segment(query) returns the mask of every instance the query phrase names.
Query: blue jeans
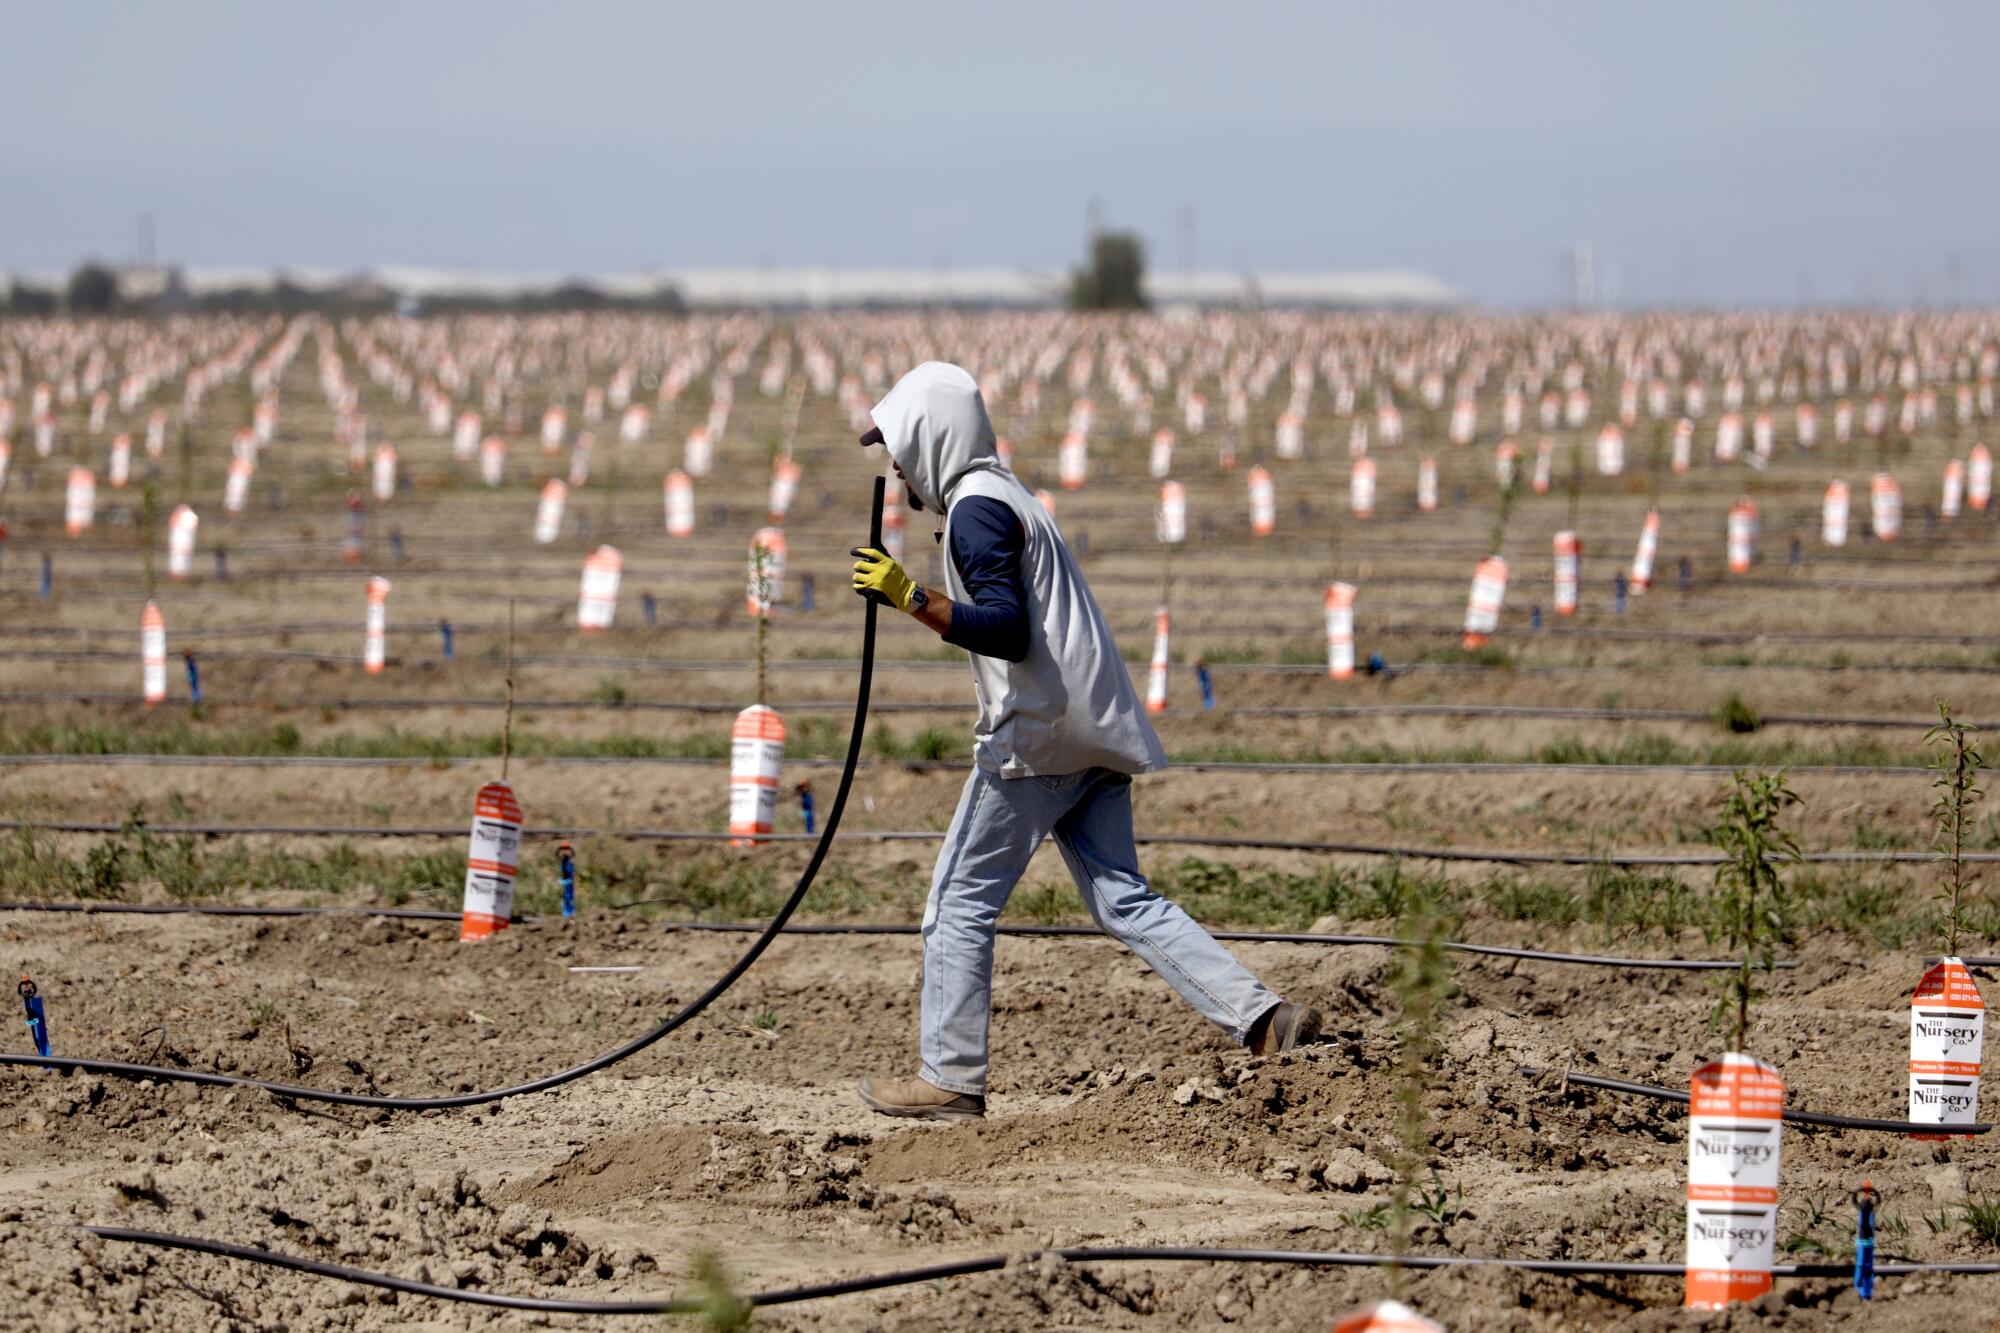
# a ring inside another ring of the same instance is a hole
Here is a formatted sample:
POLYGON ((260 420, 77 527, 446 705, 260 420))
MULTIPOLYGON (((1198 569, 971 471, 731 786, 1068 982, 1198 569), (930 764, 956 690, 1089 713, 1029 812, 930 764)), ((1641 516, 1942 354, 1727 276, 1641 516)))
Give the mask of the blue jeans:
POLYGON ((1182 909, 1153 890, 1139 870, 1134 840, 1129 776, 1099 767, 1065 776, 1004 779, 976 766, 968 780, 939 856, 923 922, 924 964, 921 1029, 921 1076, 936 1086, 957 1093, 984 1095, 988 1073, 992 962, 996 921, 1040 842, 1052 834, 1094 920, 1160 974, 1190 1005, 1241 1044, 1256 1021, 1280 1001, 1182 909))

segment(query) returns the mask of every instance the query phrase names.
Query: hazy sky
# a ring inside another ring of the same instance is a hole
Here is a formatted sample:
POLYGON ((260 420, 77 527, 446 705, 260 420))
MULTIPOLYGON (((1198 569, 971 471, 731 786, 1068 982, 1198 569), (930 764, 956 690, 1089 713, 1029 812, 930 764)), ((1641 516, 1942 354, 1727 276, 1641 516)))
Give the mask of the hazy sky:
POLYGON ((1195 265, 1276 269, 1414 268, 1439 275, 1488 305, 1544 304, 1567 298, 1570 245, 1592 242, 1600 295, 1615 302, 2000 299, 1999 3, 1402 3, 700 4, 360 2, 102 4, 84 0, 1 0, 0 270, 66 269, 85 255, 130 259, 140 212, 154 214, 161 257, 197 264, 424 264, 567 271, 726 263, 1068 266, 1080 252, 1088 205, 1146 237, 1155 268, 1182 264, 1181 209, 1192 209, 1195 265))

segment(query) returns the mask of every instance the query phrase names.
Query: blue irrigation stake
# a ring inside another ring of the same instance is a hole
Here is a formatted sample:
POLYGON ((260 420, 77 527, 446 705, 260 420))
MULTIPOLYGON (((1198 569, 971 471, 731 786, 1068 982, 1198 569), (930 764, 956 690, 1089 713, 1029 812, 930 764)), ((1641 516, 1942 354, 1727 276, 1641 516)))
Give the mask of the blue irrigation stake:
POLYGON ((657 625, 657 604, 651 592, 642 592, 641 605, 643 618, 646 625, 652 627, 657 625))
POLYGON ((575 888, 575 868, 573 852, 570 844, 565 840, 559 846, 558 850, 562 891, 562 911, 565 919, 574 918, 576 911, 575 888))
POLYGON ((797 790, 799 796, 804 830, 808 834, 816 833, 815 820, 815 804, 810 782, 802 780, 798 785, 797 790))
POLYGON ((1802 544, 1800 538, 1795 534, 1790 537, 1788 547, 1788 566, 1797 567, 1802 564, 1802 544))
POLYGON ((52 596, 53 574, 52 557, 44 551, 41 558, 41 571, 39 592, 40 598, 47 599, 52 596))
POLYGON ((227 581, 228 577, 227 558, 227 549, 219 545, 214 551, 215 574, 218 581, 227 581))
POLYGON ((189 688, 191 704, 198 707, 202 702, 199 670, 195 656, 191 651, 184 651, 184 662, 189 688))
POLYGON ((448 619, 441 617, 438 624, 442 642, 442 657, 448 661, 455 659, 454 634, 453 629, 448 619))
POLYGON ((1540 631, 1543 625, 1542 611, 1539 603, 1531 604, 1530 612, 1531 630, 1540 631))
POLYGON ((575 529, 576 535, 580 540, 588 539, 591 531, 589 518, 586 513, 579 512, 576 517, 575 529))
POLYGON ((1691 583, 1691 563, 1688 557, 1682 555, 1678 560, 1677 585, 1680 592, 1684 593, 1689 590, 1691 583))
POLYGON ((392 528, 389 535, 393 557, 400 562, 405 558, 405 550, 403 536, 399 526, 392 528))
POLYGON ((1880 1197, 1870 1182, 1865 1180, 1863 1186, 1852 1196, 1857 1209, 1857 1223, 1853 1285, 1862 1300, 1872 1300, 1875 1283, 1875 1210, 1880 1197))
POLYGON ((1627 577, 1624 572, 1620 571, 1614 574, 1615 613, 1622 614, 1626 611, 1629 586, 1627 577))
POLYGON ((800 609, 802 613, 808 613, 814 611, 816 602, 814 575, 810 572, 802 574, 800 582, 800 609))
POLYGON ((1205 660, 1196 660, 1195 669, 1203 703, 1203 711, 1213 711, 1216 704, 1215 694, 1211 674, 1205 660))
POLYGON ((38 995, 35 983, 24 973, 17 989, 22 998, 26 1013, 26 1021, 39 1056, 46 1058, 52 1054, 43 999, 38 995))

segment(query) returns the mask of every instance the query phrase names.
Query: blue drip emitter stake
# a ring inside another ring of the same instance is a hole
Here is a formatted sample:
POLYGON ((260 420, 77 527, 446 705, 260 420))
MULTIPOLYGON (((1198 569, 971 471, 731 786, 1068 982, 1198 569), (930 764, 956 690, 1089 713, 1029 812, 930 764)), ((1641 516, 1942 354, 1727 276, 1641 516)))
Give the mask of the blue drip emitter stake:
POLYGON ((807 834, 816 833, 815 820, 815 804, 810 782, 802 779, 797 787, 804 829, 807 834))
POLYGON ((202 697, 199 670, 195 656, 192 651, 184 651, 184 661, 190 696, 190 702, 197 707, 202 703, 202 697))
POLYGON ((1215 694, 1210 670, 1205 660, 1198 660, 1195 665, 1196 674, 1202 698, 1203 711, 1213 711, 1216 704, 1215 694))
POLYGON ((440 618, 438 626, 442 642, 442 655, 445 661, 454 660, 455 654, 453 629, 448 619, 440 618))
POLYGON ((1875 1213, 1879 1200, 1879 1194, 1868 1180, 1864 1180, 1862 1187, 1852 1196, 1857 1210, 1857 1223, 1853 1285, 1858 1295, 1864 1300, 1871 1300, 1874 1293, 1875 1279, 1875 1213))
POLYGON ((19 982, 18 991, 22 998, 26 1013, 26 1020, 39 1056, 46 1058, 52 1055, 43 1000, 39 995, 35 984, 25 973, 19 982))
POLYGON ((573 919, 576 913, 575 888, 575 866, 573 852, 570 844, 566 840, 560 843, 558 850, 561 883, 562 887, 562 911, 565 919, 573 919))

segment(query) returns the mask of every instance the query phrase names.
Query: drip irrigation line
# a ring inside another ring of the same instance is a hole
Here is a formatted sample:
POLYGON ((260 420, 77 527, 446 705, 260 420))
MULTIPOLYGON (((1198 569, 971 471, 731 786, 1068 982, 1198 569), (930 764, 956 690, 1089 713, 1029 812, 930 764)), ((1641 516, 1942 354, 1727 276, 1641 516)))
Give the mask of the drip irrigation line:
MULTIPOLYGON (((846 763, 826 815, 824 828, 791 894, 750 946, 710 987, 665 1022, 592 1060, 522 1084, 490 1090, 434 1097, 396 1097, 335 1091, 234 1076, 116 1061, 0 1054, 0 1064, 28 1065, 130 1078, 169 1080, 217 1086, 258 1088, 284 1099, 400 1110, 445 1109, 487 1104, 512 1097, 553 1089, 615 1064, 653 1045, 697 1016, 736 982, 774 941, 811 887, 832 845, 850 791, 864 739, 871 684, 878 608, 872 599, 865 602, 861 664, 846 763)), ((880 544, 885 481, 877 476, 872 498, 871 544, 880 544)))
MULTIPOLYGON (((1215 712, 1223 716, 1340 719, 1409 718, 1585 720, 1597 721, 1713 724, 1715 714, 1698 710, 1441 703, 1396 703, 1388 704, 1307 706, 1257 705, 1218 707, 1215 712)), ((543 711, 664 712, 704 715, 733 715, 741 709, 736 702, 582 698, 515 700, 515 709, 543 711)), ((387 695, 375 698, 323 698, 310 701, 318 707, 353 712, 494 709, 506 706, 504 701, 485 697, 415 697, 387 695)), ((1761 725, 1816 729, 1929 729, 1936 720, 1857 715, 1768 714, 1760 716, 1761 725)), ((143 694, 111 691, 0 691, 0 703, 90 703, 143 704, 143 694)), ((976 702, 953 700, 874 703, 870 710, 877 713, 953 713, 973 711, 976 702)), ((808 716, 848 712, 849 704, 829 700, 777 700, 770 705, 784 712, 808 716)), ((206 707, 266 707, 264 701, 203 698, 206 707)), ((1993 724, 1978 721, 1967 726, 1988 730, 1993 724)), ((328 660, 351 662, 354 658, 342 656, 328 660)))
MULTIPOLYGON (((1678 1277, 1686 1271, 1682 1264, 1585 1260, 1545 1260, 1453 1255, 1386 1255, 1330 1251, 1197 1247, 1082 1246, 1029 1252, 1021 1256, 989 1255, 751 1294, 744 1298, 753 1307, 775 1306, 919 1284, 1004 1269, 1012 1262, 1034 1263, 1049 1254, 1077 1264, 1121 1262, 1257 1263, 1322 1267, 1399 1267, 1413 1270, 1500 1268, 1540 1274, 1580 1276, 1678 1277)), ((601 1301, 526 1296, 451 1287, 208 1238, 116 1227, 86 1226, 79 1229, 102 1240, 193 1252, 446 1301, 539 1312, 605 1316, 692 1313, 704 1308, 701 1300, 680 1297, 601 1301)), ((2000 1275, 2000 1263, 1883 1263, 1874 1267, 1877 1277, 1897 1277, 1923 1274, 2000 1275)), ((1774 1277, 1824 1279, 1852 1278, 1853 1266, 1842 1263, 1774 1264, 1774 1277)))
MULTIPOLYGON (((1984 1134, 1992 1129, 1993 1125, 1981 1123, 1944 1126, 1906 1121, 1835 1115, 1787 1108, 1782 1111, 1784 1121, 1805 1125, 1904 1134, 1934 1134, 1946 1130, 1955 1134, 1984 1134)), ((1563 1070, 1561 1076, 1564 1086, 1576 1086, 1685 1104, 1690 1100, 1687 1092, 1641 1083, 1563 1070)), ((1521 1072, 1530 1076, 1553 1072, 1523 1066, 1521 1072)))
MULTIPOLYGON (((262 918, 292 918, 322 916, 376 917, 458 923, 460 912, 430 909, 237 905, 233 904, 138 904, 83 902, 0 902, 0 912, 61 912, 86 914, 197 915, 262 918)), ((1579 954, 1445 940, 1444 949, 1470 954, 1549 963, 1659 970, 1708 971, 1735 969, 1740 964, 1731 960, 1696 960, 1579 954)), ((1238 930, 1210 930, 1216 940, 1247 943, 1278 943, 1340 947, 1362 946, 1405 947, 1408 943, 1393 936, 1238 930)), ((907 936, 922 934, 922 925, 906 923, 852 923, 800 924, 787 922, 781 933, 790 935, 907 936)), ((1112 939, 1097 927, 1050 925, 1001 924, 994 927, 998 935, 1027 938, 1112 939)), ((749 933, 764 929, 759 923, 659 922, 662 929, 720 933, 749 933)), ((643 900, 606 905, 606 910, 621 911, 649 905, 681 905, 678 900, 643 900)), ((516 915, 513 924, 536 924, 542 918, 516 915)), ((1795 969, 1795 960, 1776 960, 1774 968, 1795 969)))
MULTIPOLYGON (((1442 774, 1570 773, 1590 775, 1642 775, 1679 774, 1720 777, 1738 771, 1743 765, 1701 764, 1594 763, 1554 761, 1218 761, 1174 759, 1166 772, 1243 772, 1324 775, 1419 773, 1442 774)), ((73 752, 0 755, 0 766, 91 767, 109 765, 144 767, 260 767, 391 768, 488 765, 493 755, 429 755, 387 756, 104 753, 73 752)), ((559 755, 523 756, 516 752, 513 762, 554 766, 658 765, 715 768, 720 758, 680 756, 559 755)), ((1935 770, 1914 766, 1882 765, 1798 765, 1785 768, 1791 777, 1856 776, 1935 776, 1935 770)), ((963 772, 972 767, 968 761, 864 759, 861 768, 890 767, 904 770, 963 772)), ((785 767, 815 768, 840 767, 837 758, 786 758, 785 767)))
MULTIPOLYGON (((1498 864, 1690 867, 1723 864, 1729 859, 1718 853, 1679 853, 1557 852, 1410 846, 1189 834, 1139 834, 1134 840, 1138 845, 1193 846, 1498 864)), ((148 832, 165 835, 345 837, 364 836, 387 838, 456 837, 465 832, 461 826, 395 826, 177 823, 147 823, 148 832)), ((740 836, 725 831, 551 827, 524 829, 525 838, 602 838, 639 842, 724 842, 740 836)), ((1796 859, 1806 863, 1847 864, 1935 864, 1935 852, 1831 849, 1805 852, 1796 859)), ((80 821, 0 819, 0 831, 100 834, 121 833, 124 823, 80 821)), ((852 830, 840 836, 842 841, 867 842, 941 841, 947 832, 927 830, 852 830)), ((828 834, 774 832, 756 835, 757 843, 827 842, 828 834)), ((2000 852, 1966 852, 1961 859, 1968 863, 2000 863, 2000 852)))
MULTIPOLYGON (((1558 952, 1444 940, 1441 947, 1454 952, 1540 962, 1643 969, 1699 971, 1731 970, 1741 966, 1737 961, 1637 958, 1558 952)), ((1408 947, 1409 942, 1393 936, 1284 932, 1212 930, 1207 933, 1219 941, 1255 943, 1289 943, 1306 945, 1408 947)), ((788 933, 826 935, 921 935, 922 926, 898 923, 837 923, 788 926, 788 933)), ((995 927, 998 934, 1034 938, 1113 938, 1096 927, 1049 925, 1002 925, 995 927)), ((659 922, 667 930, 741 933, 759 928, 752 923, 659 922)), ((1798 966, 1794 960, 1778 960, 1773 966, 1782 970, 1798 966)))

